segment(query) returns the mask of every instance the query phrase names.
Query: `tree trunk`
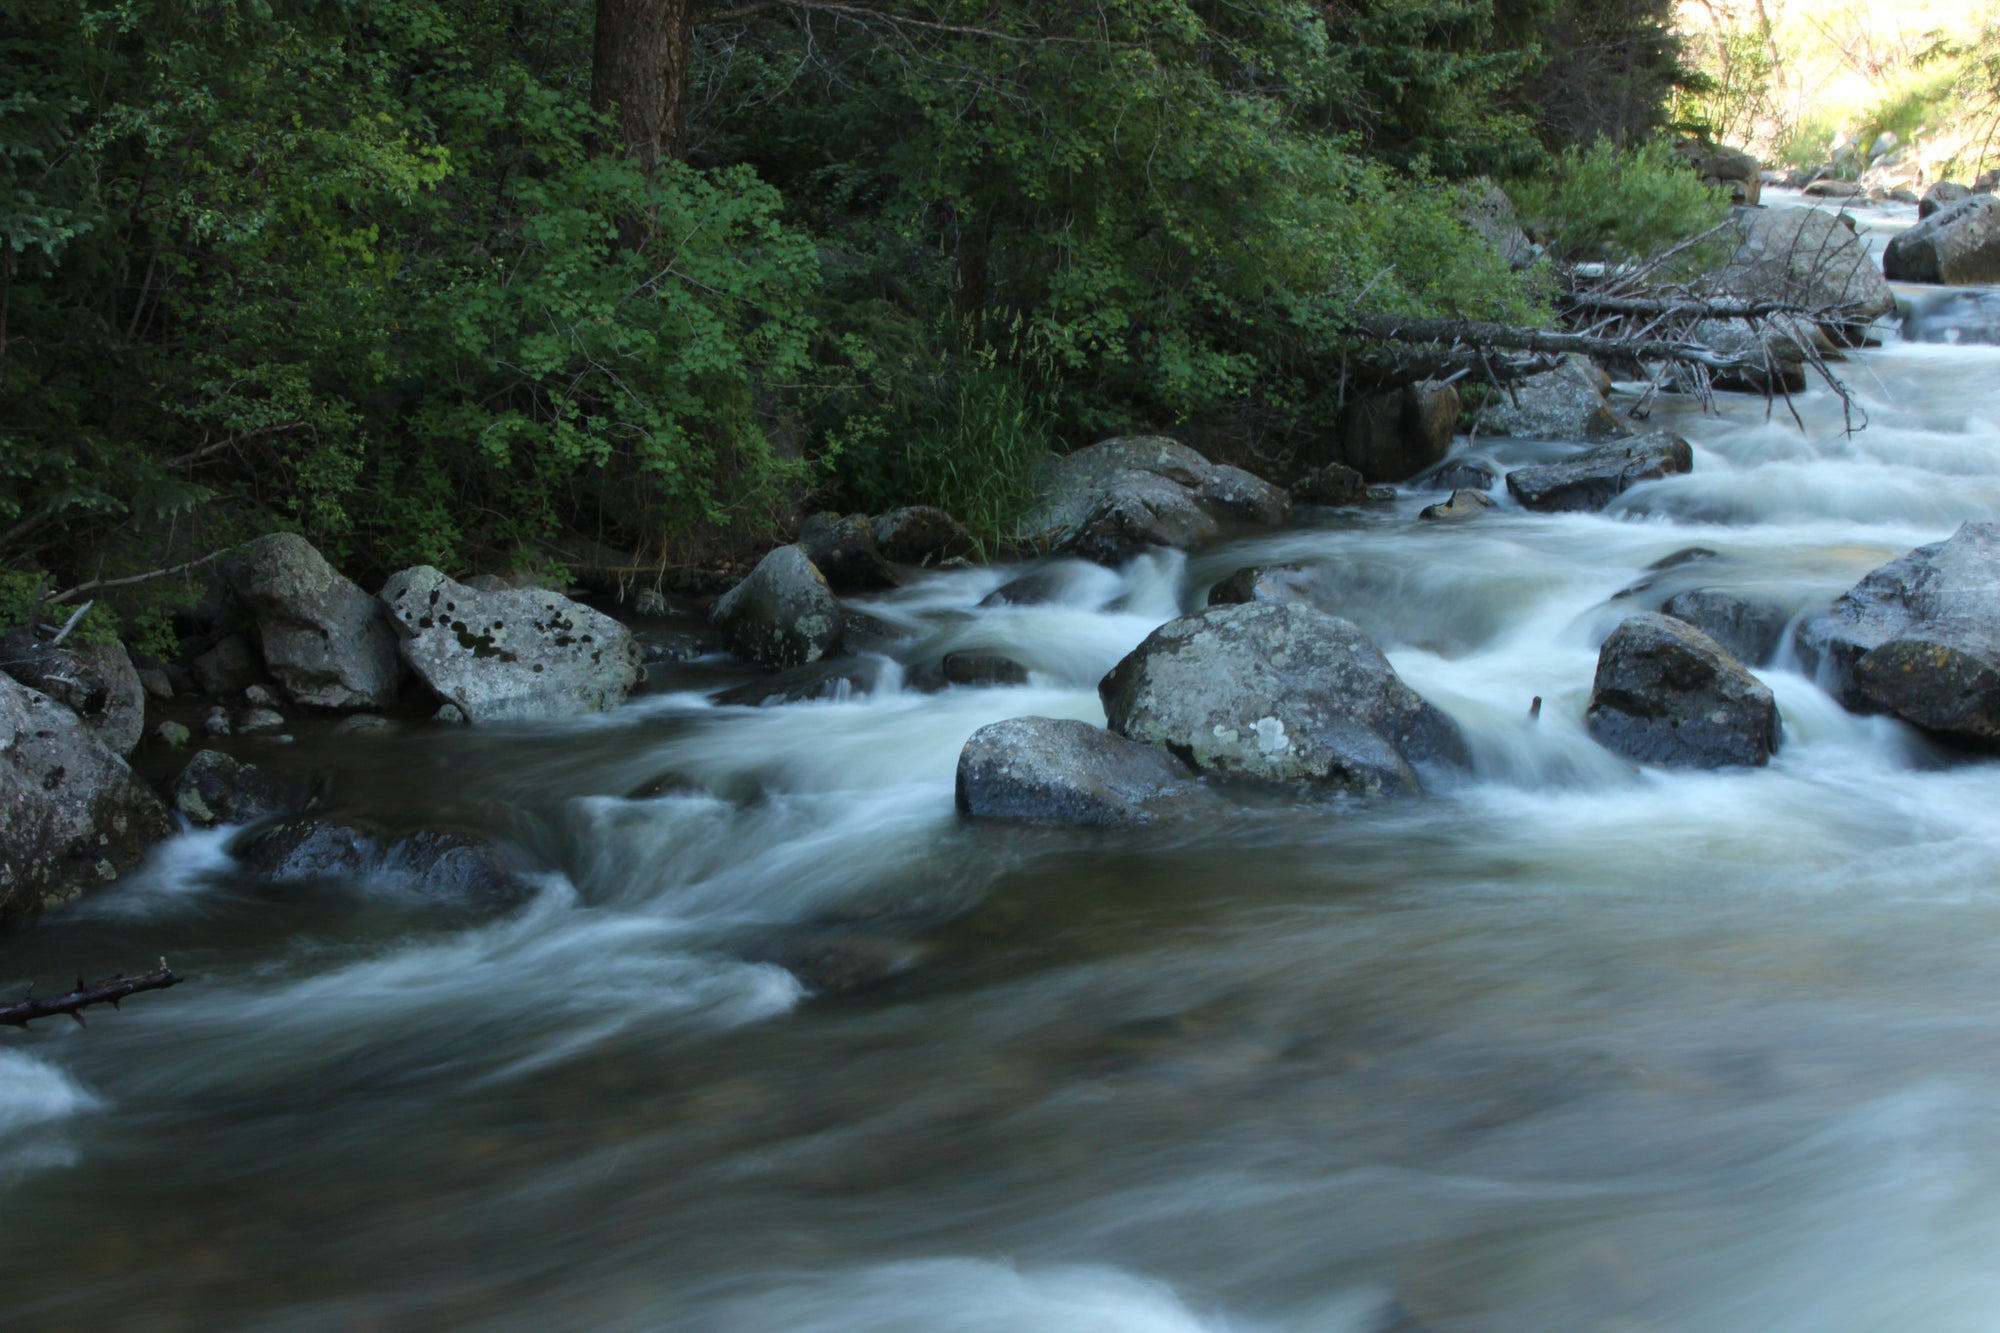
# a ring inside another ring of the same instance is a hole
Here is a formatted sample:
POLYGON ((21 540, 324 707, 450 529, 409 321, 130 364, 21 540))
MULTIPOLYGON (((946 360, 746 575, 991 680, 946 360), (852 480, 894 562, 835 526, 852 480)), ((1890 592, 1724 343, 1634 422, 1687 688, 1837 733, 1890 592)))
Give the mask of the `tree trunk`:
POLYGON ((623 147, 649 171, 663 160, 679 160, 684 154, 694 0, 596 0, 591 102, 596 110, 613 112, 623 147))

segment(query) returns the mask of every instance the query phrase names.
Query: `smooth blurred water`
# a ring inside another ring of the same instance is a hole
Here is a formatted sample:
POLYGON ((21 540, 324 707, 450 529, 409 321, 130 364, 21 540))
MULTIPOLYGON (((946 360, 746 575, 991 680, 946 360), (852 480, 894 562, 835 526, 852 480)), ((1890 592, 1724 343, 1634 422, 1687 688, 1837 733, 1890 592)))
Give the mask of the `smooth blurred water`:
POLYGON ((919 633, 910 657, 1002 649, 1032 668, 1028 686, 923 694, 897 685, 841 702, 725 709, 674 682, 589 723, 306 742, 272 763, 336 769, 334 807, 390 823, 457 822, 495 830, 539 867, 533 901, 496 913, 427 903, 388 883, 261 889, 236 876, 224 833, 182 838, 137 876, 0 943, 0 982, 52 984, 167 957, 192 983, 92 1020, 0 1035, 0 1326, 40 1329, 1351 1330, 1971 1330, 2000 1328, 2000 764, 1944 751, 1895 723, 1845 714, 1786 661, 1760 672, 1781 701, 1786 743, 1769 770, 1692 774, 1637 770, 1594 746, 1581 725, 1598 643, 1620 617, 1689 587, 1749 588, 1802 611, 1965 519, 2000 519, 2000 349, 1892 344, 1842 363, 1870 424, 1850 438, 1828 394, 1804 396, 1805 430, 1741 397, 1712 419, 1670 400, 1653 417, 1697 443, 1694 474, 1635 489, 1604 515, 1537 516, 1504 506, 1462 526, 1416 521, 1428 493, 1117 572, 1071 567, 1050 605, 979 607, 1011 571, 941 573, 870 608, 919 633), (1421 801, 1371 803, 1262 792, 1214 820, 1117 834, 966 825, 951 807, 957 750, 983 722, 1032 713, 1102 720, 1094 684, 1126 651, 1236 568, 1280 559, 1311 564, 1323 604, 1357 621, 1473 738, 1475 772, 1421 801), (835 975, 885 978, 856 992, 815 990, 835 975), (1693 546, 1715 555, 1653 573, 1646 566, 1693 546))

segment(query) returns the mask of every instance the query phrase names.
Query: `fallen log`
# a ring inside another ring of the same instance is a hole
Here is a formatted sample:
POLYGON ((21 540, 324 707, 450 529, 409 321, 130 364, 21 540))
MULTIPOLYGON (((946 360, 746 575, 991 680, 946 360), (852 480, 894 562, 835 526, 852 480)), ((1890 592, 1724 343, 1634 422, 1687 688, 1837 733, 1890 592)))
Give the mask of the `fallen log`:
POLYGON ((118 975, 93 983, 86 983, 79 977, 72 992, 57 996, 40 998, 31 995, 16 1003, 0 1007, 0 1024, 25 1028, 27 1024, 36 1019, 67 1014, 80 1025, 85 1025, 81 1010, 91 1005, 110 1004, 115 1010, 123 999, 141 992, 168 988, 181 983, 185 978, 172 973, 162 959, 158 968, 134 976, 118 975))
POLYGON ((1372 338, 1414 344, 1466 345, 1562 355, 1575 352, 1598 357, 1670 361, 1724 371, 1758 369, 1765 364, 1761 358, 1723 356, 1694 341, 1647 338, 1627 338, 1550 331, 1479 321, 1358 314, 1350 317, 1352 328, 1372 338))

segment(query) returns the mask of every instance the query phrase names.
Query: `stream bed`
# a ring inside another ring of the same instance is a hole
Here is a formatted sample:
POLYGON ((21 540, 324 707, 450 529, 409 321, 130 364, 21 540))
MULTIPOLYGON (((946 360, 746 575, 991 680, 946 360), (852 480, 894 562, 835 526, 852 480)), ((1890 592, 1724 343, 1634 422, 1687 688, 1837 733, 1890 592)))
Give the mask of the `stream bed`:
MULTIPOLYGON (((958 570, 865 602, 936 652, 999 648, 1032 668, 1028 685, 918 693, 892 667, 873 693, 765 709, 710 704, 711 662, 667 672, 617 712, 577 723, 300 740, 281 762, 333 772, 333 808, 390 823, 462 823, 502 834, 537 866, 531 899, 504 912, 434 904, 380 882, 261 889, 236 872, 222 832, 181 837, 138 874, 5 940, 0 981, 15 988, 169 960, 190 984, 91 1019, 0 1035, 0 1326, 27 1329, 1005 1330, 1176 1333, 1182 1330, 1993 1330, 2000 1311, 2000 761, 1945 751, 1898 722, 1846 714, 1786 657, 1758 671, 1780 701, 1785 740, 1768 770, 1641 771, 1594 745, 1582 726, 1599 641, 1622 616, 1695 586, 1749 589, 1803 611, 1965 520, 2000 520, 2000 348, 1895 342, 1840 364, 1869 421, 1851 436, 1825 389, 1801 397, 1804 431, 1757 399, 1724 396, 1718 417, 1667 399, 1652 418, 1695 443, 1694 472, 1631 490, 1602 515, 1540 515, 1503 505, 1465 524, 1416 522, 1433 491, 1358 510, 1310 511, 1286 529, 1116 571, 1070 566, 1050 604, 980 606, 1015 570, 958 570), (1116 833, 966 824, 952 807, 957 752, 979 725, 1029 713, 1103 721, 1095 683, 1125 653, 1239 567, 1308 561, 1331 600, 1469 734, 1474 771, 1421 800, 1372 802, 1264 792, 1208 818, 1116 833)), ((1503 469, 1548 447, 1477 442, 1503 469)))

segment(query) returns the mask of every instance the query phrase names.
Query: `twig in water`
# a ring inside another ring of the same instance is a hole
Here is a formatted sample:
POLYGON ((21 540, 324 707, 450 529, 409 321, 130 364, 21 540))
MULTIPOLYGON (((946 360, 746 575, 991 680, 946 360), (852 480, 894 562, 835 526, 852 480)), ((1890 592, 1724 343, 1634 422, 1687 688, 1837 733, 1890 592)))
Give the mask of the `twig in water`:
POLYGON ((80 977, 73 991, 65 995, 43 998, 27 997, 15 1004, 0 1007, 0 1024, 24 1028, 35 1019, 67 1014, 80 1025, 85 1025, 81 1010, 91 1005, 107 1003, 118 1009, 121 1000, 139 992, 168 988, 181 983, 185 978, 173 974, 162 958, 157 968, 130 978, 122 974, 87 985, 80 977))

